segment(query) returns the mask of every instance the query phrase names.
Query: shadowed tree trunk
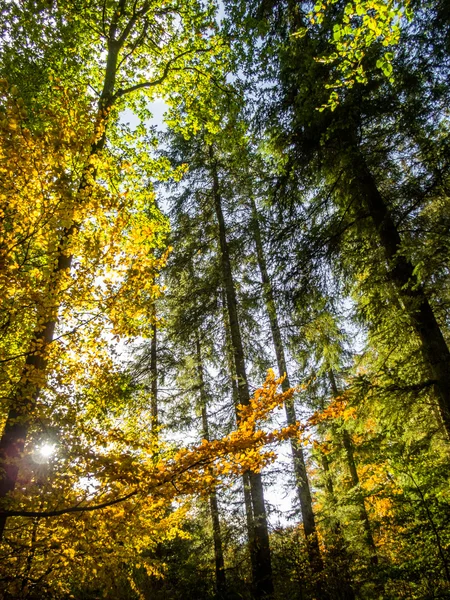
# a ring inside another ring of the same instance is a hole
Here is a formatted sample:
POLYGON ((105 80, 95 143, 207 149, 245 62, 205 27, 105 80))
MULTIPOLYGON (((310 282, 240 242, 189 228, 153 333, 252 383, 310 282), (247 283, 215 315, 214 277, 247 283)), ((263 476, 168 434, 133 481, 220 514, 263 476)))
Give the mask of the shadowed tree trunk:
MULTIPOLYGON (((335 191, 345 190, 345 194, 350 195, 354 206, 360 206, 372 220, 387 262, 386 278, 393 286, 402 309, 407 314, 411 324, 421 343, 422 354, 428 377, 433 380, 437 403, 443 428, 450 439, 450 350, 429 301, 426 291, 417 276, 413 262, 402 253, 402 240, 394 219, 359 146, 359 140, 363 129, 358 121, 358 109, 354 98, 348 106, 349 112, 343 113, 345 121, 339 122, 339 116, 334 122, 330 116, 329 128, 321 141, 317 136, 321 135, 314 122, 303 123, 299 112, 298 130, 293 126, 294 134, 302 138, 311 136, 316 146, 327 142, 329 133, 333 139, 330 145, 332 154, 328 161, 324 159, 323 164, 333 163, 335 191), (306 137, 302 128, 308 130, 306 137), (335 134, 339 130, 339 137, 335 134)), ((291 31, 295 32, 307 26, 304 12, 300 10, 297 2, 288 0, 287 20, 291 31)), ((295 113, 307 98, 297 97, 295 88, 289 91, 293 96, 285 95, 284 101, 295 113)), ((305 37, 305 57, 310 52, 315 53, 315 40, 305 37)), ((272 11, 278 3, 263 3, 267 11, 272 11)), ((294 61, 286 70, 287 78, 294 68, 294 61)), ((300 64, 297 68, 297 77, 303 77, 300 64)), ((318 72, 319 77, 324 75, 318 72)))
MULTIPOLYGON (((369 519, 366 508, 364 499, 359 491, 360 489, 360 483, 354 456, 353 443, 348 432, 344 427, 342 435, 342 441, 351 478, 352 488, 358 490, 359 515, 363 526, 365 539, 370 555, 372 564, 377 565, 378 563, 377 549, 374 541, 369 519)), ((339 391, 337 387, 336 380, 333 372, 330 368, 329 373, 329 377, 334 398, 339 397, 339 391)))
POLYGON ((156 433, 158 426, 158 376, 157 353, 157 336, 156 313, 156 309, 154 305, 152 313, 153 318, 151 343, 150 352, 150 362, 151 384, 151 407, 152 431, 156 433))
POLYGON ((362 198, 368 212, 375 226, 388 263, 387 279, 394 285, 403 310, 407 313, 411 323, 421 342, 422 354, 430 375, 435 383, 435 389, 440 416, 448 437, 450 437, 450 352, 422 285, 420 284, 414 271, 414 265, 401 252, 401 241, 400 234, 362 154, 357 148, 350 148, 352 176, 351 187, 352 194, 358 199, 362 198))
MULTIPOLYGON (((220 258, 226 298, 226 302, 237 384, 240 405, 248 405, 250 401, 250 395, 246 371, 243 347, 237 311, 237 301, 232 273, 224 218, 223 214, 217 166, 212 147, 209 147, 210 169, 213 186, 212 192, 219 232, 220 258)), ((254 527, 254 540, 255 574, 254 590, 256 598, 271 598, 273 594, 273 582, 267 518, 265 507, 263 487, 261 473, 248 472, 253 511, 254 527)))
MULTIPOLYGON (((338 518, 333 515, 333 521, 332 530, 334 537, 330 548, 327 548, 328 559, 335 582, 331 585, 334 600, 355 600, 355 595, 352 584, 352 579, 349 567, 349 558, 345 540, 342 533, 342 527, 338 518)), ((337 503, 334 488, 332 476, 327 455, 321 451, 321 463, 324 474, 325 486, 326 492, 333 507, 337 507, 337 503)))
MULTIPOLYGON (((350 194, 356 206, 362 205, 372 220, 376 230, 388 264, 387 279, 394 287, 401 305, 417 335, 421 342, 422 355, 428 374, 433 380, 440 415, 447 437, 450 438, 450 350, 434 314, 425 290, 415 272, 415 265, 402 252, 402 241, 398 228, 376 183, 375 179, 359 146, 360 128, 351 125, 356 122, 347 115, 346 132, 342 129, 343 123, 335 123, 340 131, 339 141, 342 145, 336 157, 337 166, 341 173, 338 187, 350 194)), ((306 26, 304 13, 298 9, 298 3, 288 0, 288 9, 291 31, 297 31, 306 26)), ((268 2, 267 10, 272 10, 276 4, 268 2)), ((312 126, 311 135, 316 135, 312 126)))
MULTIPOLYGON (((250 196, 250 201, 252 216, 252 226, 258 264, 262 280, 265 305, 269 318, 273 342, 275 350, 279 374, 285 376, 282 386, 283 393, 291 388, 286 362, 284 349, 278 319, 272 284, 268 273, 257 209, 254 199, 250 196)), ((313 570, 319 573, 323 571, 323 562, 320 554, 312 502, 311 494, 301 442, 295 438, 291 438, 290 442, 293 459, 297 493, 300 503, 303 525, 307 544, 309 559, 313 570)), ((285 403, 286 418, 289 425, 295 425, 297 421, 293 399, 285 403)))
MULTIPOLYGON (((252 571, 252 582, 254 583, 257 578, 257 566, 255 558, 255 552, 254 548, 255 542, 254 522, 252 502, 249 477, 248 473, 244 473, 242 479, 247 531, 249 552, 250 556, 252 571)), ((229 324, 226 306, 226 301, 225 290, 222 290, 223 320, 224 320, 225 340, 226 351, 228 366, 231 377, 232 393, 233 405, 236 410, 236 419, 238 419, 237 407, 239 403, 239 393, 235 373, 229 324)))
MULTIPOLYGON (((212 524, 215 560, 216 585, 217 597, 220 600, 226 597, 226 580, 222 542, 220 526, 219 511, 216 491, 214 490, 209 495, 209 501, 212 524)), ((197 370, 200 393, 202 418, 203 438, 208 441, 210 441, 209 429, 207 411, 208 398, 205 385, 200 341, 198 332, 196 333, 197 370)))

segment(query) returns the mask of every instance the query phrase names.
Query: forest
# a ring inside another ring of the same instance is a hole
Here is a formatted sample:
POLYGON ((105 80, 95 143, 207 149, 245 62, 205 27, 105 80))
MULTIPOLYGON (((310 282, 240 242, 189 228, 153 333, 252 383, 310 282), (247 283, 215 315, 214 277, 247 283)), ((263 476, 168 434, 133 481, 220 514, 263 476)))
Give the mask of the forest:
POLYGON ((2 0, 0 10, 0 598, 6 600, 426 600, 450 597, 450 3, 442 0, 2 0))

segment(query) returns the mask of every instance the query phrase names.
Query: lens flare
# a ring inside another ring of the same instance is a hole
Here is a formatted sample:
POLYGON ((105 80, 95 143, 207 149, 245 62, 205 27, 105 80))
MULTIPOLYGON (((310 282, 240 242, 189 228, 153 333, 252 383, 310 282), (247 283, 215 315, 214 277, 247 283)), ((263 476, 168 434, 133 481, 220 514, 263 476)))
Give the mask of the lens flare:
POLYGON ((54 453, 55 449, 55 445, 53 444, 44 444, 39 448, 39 452, 43 458, 48 458, 54 453))

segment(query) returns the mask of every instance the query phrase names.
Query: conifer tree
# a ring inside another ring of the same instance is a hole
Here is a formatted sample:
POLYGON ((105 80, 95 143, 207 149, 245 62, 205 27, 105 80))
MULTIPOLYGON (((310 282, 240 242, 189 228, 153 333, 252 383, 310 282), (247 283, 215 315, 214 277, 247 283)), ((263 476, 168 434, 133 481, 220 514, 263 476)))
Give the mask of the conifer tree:
MULTIPOLYGON (((397 190, 382 178, 382 161, 395 165, 394 149, 383 143, 384 124, 390 119, 396 120, 396 127, 401 128, 404 106, 400 99, 411 94, 422 94, 430 101, 414 108, 408 103, 410 123, 415 118, 415 140, 427 113, 442 110, 435 88, 429 88, 413 75, 409 83, 401 76, 392 83, 386 81, 373 70, 382 50, 375 45, 364 59, 364 67, 371 75, 367 83, 357 83, 345 93, 333 110, 318 110, 325 104, 329 86, 334 74, 333 67, 319 58, 327 52, 336 22, 342 17, 344 7, 336 3, 318 27, 310 26, 299 5, 288 3, 253 3, 245 9, 252 32, 270 31, 259 48, 253 47, 258 69, 265 68, 267 85, 277 89, 262 111, 269 116, 270 125, 266 128, 280 157, 281 173, 278 187, 286 196, 291 189, 293 197, 305 188, 304 181, 316 178, 324 191, 316 195, 312 210, 326 199, 333 198, 336 208, 326 227, 322 227, 321 243, 342 241, 347 233, 367 240, 377 260, 371 263, 366 255, 364 261, 350 257, 354 276, 363 263, 370 269, 373 287, 377 286, 379 278, 386 280, 384 295, 401 304, 405 317, 421 348, 423 386, 432 383, 444 430, 449 431, 450 388, 449 373, 450 354, 443 332, 443 323, 438 322, 425 282, 418 278, 417 264, 408 248, 410 243, 408 235, 402 235, 395 216, 410 213, 410 200, 402 197, 414 184, 418 204, 423 206, 427 193, 413 175, 402 184, 400 198, 397 190), (300 31, 306 31, 305 35, 296 35, 300 31)), ((434 82, 441 78, 434 57, 441 51, 439 41, 434 48, 427 34, 425 44, 414 57, 402 56, 394 65, 401 73, 405 65, 413 74, 423 67, 421 52, 432 47, 432 60, 427 70, 434 82)), ((401 144, 408 149, 415 145, 407 129, 395 129, 396 148, 401 144)), ((401 44, 417 43, 413 28, 406 29, 401 44)), ((425 176, 431 186, 437 185, 441 176, 436 171, 425 176)), ((438 135, 435 139, 435 148, 442 147, 438 135)), ((421 167, 426 169, 427 157, 423 155, 421 167)), ((244 10, 237 2, 234 10, 244 10)), ((407 153, 406 162, 414 160, 407 153)))

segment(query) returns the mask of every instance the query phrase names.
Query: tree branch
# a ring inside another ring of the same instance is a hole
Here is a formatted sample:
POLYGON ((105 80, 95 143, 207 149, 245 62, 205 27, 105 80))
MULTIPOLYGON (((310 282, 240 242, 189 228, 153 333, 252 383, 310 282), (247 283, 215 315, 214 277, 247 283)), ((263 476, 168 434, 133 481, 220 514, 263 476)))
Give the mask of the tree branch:
POLYGON ((113 97, 114 101, 123 96, 143 88, 148 88, 156 86, 162 83, 167 77, 173 64, 179 59, 188 54, 192 52, 206 52, 210 50, 210 48, 206 48, 204 49, 193 50, 191 49, 187 50, 169 60, 166 64, 163 71, 162 75, 158 78, 152 81, 143 82, 130 87, 125 89, 119 89, 113 97))
POLYGON ((32 511, 10 510, 0 511, 0 517, 9 517, 16 516, 27 517, 44 518, 58 516, 69 513, 84 512, 89 512, 114 505, 124 501, 134 496, 138 493, 138 489, 128 494, 110 501, 90 506, 75 506, 67 508, 50 511, 32 511))

